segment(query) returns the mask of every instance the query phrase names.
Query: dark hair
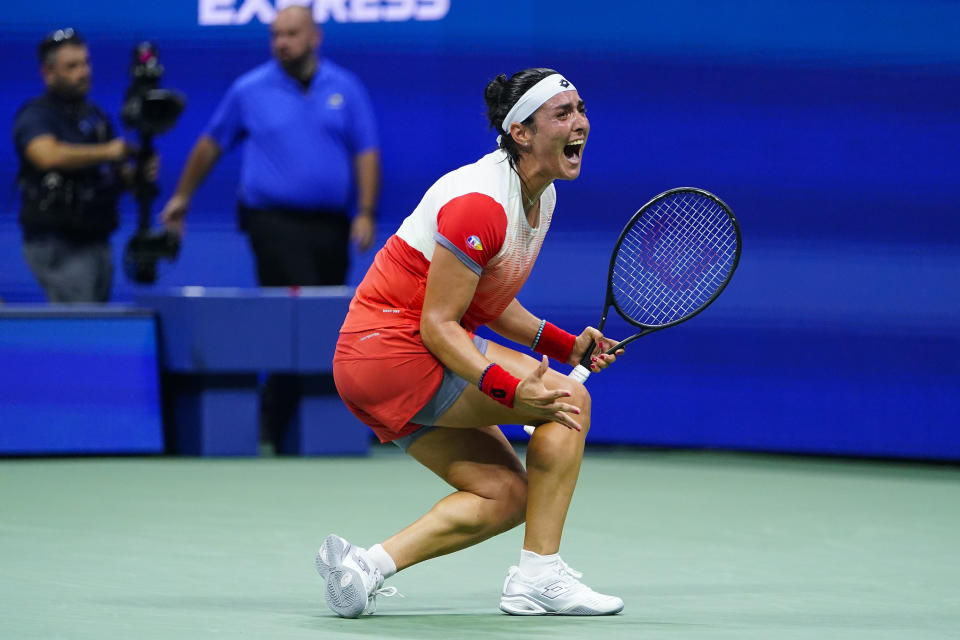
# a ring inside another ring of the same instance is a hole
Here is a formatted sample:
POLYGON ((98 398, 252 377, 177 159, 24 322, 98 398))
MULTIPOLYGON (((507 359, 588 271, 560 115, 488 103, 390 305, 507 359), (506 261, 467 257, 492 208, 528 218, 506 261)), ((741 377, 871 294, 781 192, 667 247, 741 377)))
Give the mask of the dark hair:
POLYGON ((37 50, 39 61, 43 64, 48 64, 52 62, 52 56, 61 46, 69 44, 76 45, 84 45, 85 41, 77 31, 71 28, 64 28, 52 32, 45 37, 40 43, 37 50))
MULTIPOLYGON (((530 68, 513 74, 508 80, 505 74, 501 74, 488 83, 485 89, 484 95, 487 108, 487 115, 491 128, 495 130, 501 135, 499 147, 507 152, 513 162, 517 161, 519 157, 519 148, 508 132, 502 129, 503 119, 524 93, 544 78, 558 72, 548 68, 530 68)), ((533 114, 521 123, 528 126, 533 126, 533 114)))

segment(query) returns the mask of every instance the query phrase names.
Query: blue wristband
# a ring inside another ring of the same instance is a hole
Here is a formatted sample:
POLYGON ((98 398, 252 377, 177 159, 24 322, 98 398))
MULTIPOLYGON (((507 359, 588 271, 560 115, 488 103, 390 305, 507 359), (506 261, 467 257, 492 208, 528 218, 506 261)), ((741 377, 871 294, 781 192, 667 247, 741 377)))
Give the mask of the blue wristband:
POLYGON ((495 363, 491 363, 485 368, 480 377, 478 383, 478 387, 482 392, 483 388, 482 386, 484 378, 490 369, 495 366, 495 363))
POLYGON ((542 319, 538 330, 535 338, 531 345, 531 349, 535 350, 539 342, 546 323, 546 319, 542 319))

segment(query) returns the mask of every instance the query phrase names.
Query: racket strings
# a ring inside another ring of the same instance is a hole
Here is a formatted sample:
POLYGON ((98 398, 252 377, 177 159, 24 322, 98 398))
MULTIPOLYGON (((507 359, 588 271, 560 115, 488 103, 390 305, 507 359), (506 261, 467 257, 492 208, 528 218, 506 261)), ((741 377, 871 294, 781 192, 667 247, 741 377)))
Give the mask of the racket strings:
POLYGON ((655 203, 635 220, 634 224, 625 234, 615 259, 611 281, 614 296, 621 311, 631 319, 644 325, 657 326, 675 322, 695 312, 710 300, 731 275, 737 250, 737 236, 734 224, 726 210, 714 200, 696 192, 677 192, 655 203))

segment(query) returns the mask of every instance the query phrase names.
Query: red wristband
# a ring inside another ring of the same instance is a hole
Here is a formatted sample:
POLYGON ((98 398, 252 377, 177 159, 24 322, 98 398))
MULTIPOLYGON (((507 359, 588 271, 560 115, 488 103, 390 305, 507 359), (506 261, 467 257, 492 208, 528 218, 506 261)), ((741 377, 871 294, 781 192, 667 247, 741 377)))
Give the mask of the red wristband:
POLYGON ((563 363, 567 363, 569 359, 576 342, 577 337, 561 329, 549 322, 545 322, 538 341, 534 346, 534 351, 552 358, 557 361, 563 363))
POLYGON ((481 391, 495 400, 508 407, 513 408, 515 393, 520 380, 509 373, 498 364, 490 364, 481 375, 478 385, 481 391))

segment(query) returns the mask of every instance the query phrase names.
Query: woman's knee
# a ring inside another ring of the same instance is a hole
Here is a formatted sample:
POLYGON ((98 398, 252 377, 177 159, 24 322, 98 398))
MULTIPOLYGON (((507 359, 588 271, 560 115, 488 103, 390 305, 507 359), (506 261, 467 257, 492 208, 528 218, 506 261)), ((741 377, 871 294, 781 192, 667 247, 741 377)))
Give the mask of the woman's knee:
POLYGON ((563 400, 568 404, 571 404, 579 408, 580 413, 573 416, 576 421, 582 428, 582 435, 586 435, 591 423, 591 410, 592 406, 590 393, 583 384, 568 377, 563 377, 561 381, 558 383, 558 387, 567 391, 570 395, 563 400))
POLYGON ((559 467, 565 467, 582 456, 586 436, 591 426, 590 406, 590 394, 581 383, 571 380, 569 386, 565 387, 572 394, 566 399, 569 403, 579 407, 582 412, 573 417, 581 427, 580 432, 555 422, 545 427, 539 427, 532 437, 528 450, 527 461, 527 470, 547 471, 559 467))
POLYGON ((574 382, 571 392, 571 397, 572 403, 580 409, 580 414, 578 414, 578 422, 584 430, 584 435, 590 427, 592 402, 590 394, 584 385, 579 382, 574 382))
POLYGON ((490 501, 491 520, 495 523, 498 530, 505 531, 523 522, 525 518, 527 495, 527 480, 525 472, 505 471, 490 478, 488 488, 484 493, 490 501))

